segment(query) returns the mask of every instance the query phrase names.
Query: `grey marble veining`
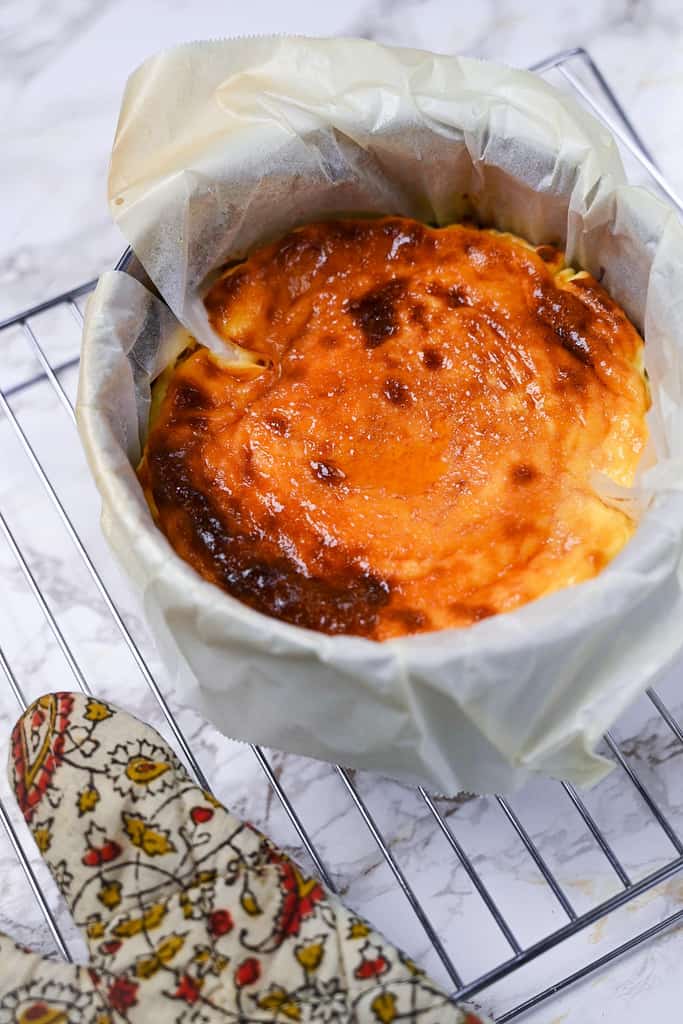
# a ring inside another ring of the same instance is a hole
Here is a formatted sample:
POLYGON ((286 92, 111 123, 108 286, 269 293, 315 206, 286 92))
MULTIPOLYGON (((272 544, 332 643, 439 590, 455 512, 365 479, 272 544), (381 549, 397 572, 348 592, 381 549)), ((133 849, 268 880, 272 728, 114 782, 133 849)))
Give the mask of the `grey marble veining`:
MULTIPOLYGON (((563 47, 587 44, 676 187, 683 187, 683 121, 677 116, 683 94, 683 8, 677 0, 604 0, 572 6, 508 0, 350 0, 344 5, 254 0, 247 5, 181 0, 56 0, 11 0, 0 7, 0 118, 4 137, 0 179, 0 317, 91 277, 114 263, 124 244, 109 218, 104 195, 108 156, 124 78, 149 52, 190 38, 275 31, 360 34, 386 42, 466 53, 525 66, 563 47)), ((223 737, 177 700, 152 644, 138 599, 113 563, 98 530, 98 504, 70 418, 47 383, 17 393, 11 405, 142 652, 218 796, 311 867, 300 840, 247 745, 223 737)), ((18 540, 82 672, 100 693, 151 721, 169 738, 169 731, 117 628, 7 423, 0 418, 0 509, 18 540)), ((390 780, 357 774, 358 790, 464 979, 469 980, 505 959, 510 951, 419 793, 390 780)), ((329 765, 270 751, 270 761, 343 897, 445 982, 446 974, 340 780, 329 765)), ((566 923, 567 919, 494 798, 459 798, 435 802, 524 946, 566 923)), ((680 1002, 681 933, 673 931, 526 1017, 535 1024, 671 1019, 680 1002)), ((578 914, 619 892, 620 882, 559 785, 539 779, 510 800, 578 914)), ((543 959, 499 983, 479 999, 484 1009, 499 1013, 683 905, 683 877, 673 877, 543 959)), ((75 688, 75 680, 7 545, 0 538, 0 643, 28 700, 47 689, 75 688)), ((670 862, 676 851, 619 767, 583 799, 634 881, 670 862)), ((683 834, 683 749, 644 697, 614 728, 624 750, 659 806, 683 834)), ((0 929, 47 953, 54 947, 4 835, 0 834, 0 929)), ((34 324, 40 340, 55 365, 77 354, 79 330, 70 311, 49 311, 34 324)), ((36 374, 39 366, 20 329, 3 333, 0 387, 9 389, 36 374)), ((673 710, 683 719, 683 669, 679 663, 657 685, 673 710)), ((4 744, 18 708, 4 681, 0 686, 0 737, 4 744)), ((27 841, 38 879, 51 905, 60 906, 52 883, 27 841)), ((77 956, 83 951, 62 907, 57 920, 77 956)), ((75 396, 74 370, 61 376, 67 395, 75 396)), ((6 780, 0 776, 0 795, 11 806, 6 780)), ((18 834, 26 841, 26 829, 15 815, 18 834)))

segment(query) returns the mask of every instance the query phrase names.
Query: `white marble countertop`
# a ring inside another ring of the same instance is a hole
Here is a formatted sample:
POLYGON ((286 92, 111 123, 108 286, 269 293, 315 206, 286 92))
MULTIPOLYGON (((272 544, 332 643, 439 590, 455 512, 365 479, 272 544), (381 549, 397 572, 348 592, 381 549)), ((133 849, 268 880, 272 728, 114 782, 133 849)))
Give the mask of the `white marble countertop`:
MULTIPOLYGON (((3 137, 0 171, 0 318, 90 278, 114 263, 124 245, 104 202, 107 161, 124 80, 135 65, 155 50, 187 39, 249 33, 358 34, 387 42, 465 53, 527 66, 564 47, 587 45, 673 184, 683 191, 683 8, 677 0, 605 0, 569 6, 517 0, 355 0, 327 5, 309 0, 252 0, 247 5, 204 0, 6 0, 0 7, 0 121, 3 137)), ((98 691, 159 725, 160 713, 4 417, 0 422, 0 508, 18 539, 83 670, 98 691)), ((460 972, 469 981, 510 954, 419 794, 390 781, 359 775, 358 787, 460 972)), ((444 971, 333 769, 301 758, 271 754, 271 761, 344 897, 444 981, 444 971)), ((98 506, 69 418, 45 382, 17 393, 11 404, 171 703, 174 695, 149 641, 135 597, 116 570, 98 532, 98 506)), ((682 935, 674 929, 523 1017, 531 1023, 620 1022, 674 1018, 680 1012, 682 935)), ((442 801, 439 806, 525 947, 567 920, 493 799, 442 801)), ((538 781, 511 801, 579 914, 618 891, 618 880, 558 784, 538 781)), ((497 1015, 683 905, 683 876, 679 874, 477 998, 482 1008, 497 1015)), ((222 738, 192 712, 173 705, 217 794, 299 857, 300 842, 248 747, 222 738)), ((0 545, 0 645, 29 698, 47 689, 75 688, 72 676, 5 542, 0 545)), ((584 799, 635 881, 674 858, 676 851, 620 769, 584 799)), ((683 833, 682 749, 644 697, 614 729, 625 753, 673 824, 683 833)), ((52 943, 4 836, 0 833, 0 929, 46 952, 52 943)), ((55 363, 77 353, 78 333, 68 311, 59 309, 33 322, 42 343, 55 363)), ((36 373, 37 366, 19 329, 3 333, 0 387, 8 389, 36 373)), ((683 707, 683 664, 677 665, 657 687, 681 720, 683 707)), ((0 740, 5 743, 17 706, 0 678, 0 740)), ((38 878, 55 906, 54 891, 35 857, 38 878)), ((61 380, 73 397, 75 376, 68 370, 61 380)), ((58 916, 68 939, 75 940, 62 909, 58 916)), ((10 804, 4 779, 0 791, 10 804)))

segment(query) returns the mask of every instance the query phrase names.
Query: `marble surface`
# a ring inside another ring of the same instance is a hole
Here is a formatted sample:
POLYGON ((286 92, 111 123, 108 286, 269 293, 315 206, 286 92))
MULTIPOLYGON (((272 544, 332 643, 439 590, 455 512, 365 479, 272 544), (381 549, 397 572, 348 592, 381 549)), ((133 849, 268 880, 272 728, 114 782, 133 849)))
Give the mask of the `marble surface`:
MULTIPOLYGON (((674 185, 683 191, 683 9, 677 0, 603 0, 571 6, 506 0, 349 0, 342 5, 254 0, 247 4, 174 0, 5 0, 0 6, 0 122, 3 141, 0 168, 0 318, 93 276, 117 260, 123 241, 110 222, 104 196, 107 163, 122 87, 131 68, 155 49, 192 38, 261 32, 342 33, 529 64, 567 46, 587 45, 674 185)), ((98 502, 84 465, 66 402, 45 381, 13 393, 12 408, 158 681, 217 794, 305 862, 299 838, 248 746, 222 738, 190 709, 179 707, 149 638, 135 596, 112 562, 98 532, 98 502)), ((0 416, 0 510, 18 541, 81 670, 99 692, 144 716, 169 734, 160 712, 98 591, 6 418, 0 416)), ((509 949, 419 793, 375 776, 358 776, 355 783, 463 978, 468 982, 509 956, 509 949)), ((272 752, 269 759, 342 895, 445 982, 445 972, 337 775, 326 765, 272 752)), ((437 805, 505 915, 520 945, 528 946, 568 920, 494 798, 440 800, 437 805)), ((680 1013, 682 935, 674 929, 524 1017, 531 1023, 633 1022, 680 1013)), ((620 890, 619 881, 560 785, 539 780, 510 801, 579 915, 620 890)), ((527 997, 683 906, 683 876, 678 874, 539 960, 479 994, 476 1003, 499 1016, 527 997)), ((0 537, 0 644, 27 699, 47 689, 75 688, 74 678, 9 546, 0 537)), ((678 853, 620 768, 583 798, 633 881, 671 861, 678 853)), ((614 728, 623 750, 660 807, 683 835, 683 748, 644 697, 614 728)), ((0 831, 0 928, 46 953, 55 947, 4 835, 0 831)), ((34 332, 55 366, 74 357, 79 346, 76 311, 60 307, 32 320, 34 332)), ((3 331, 0 387, 8 391, 35 375, 39 366, 24 332, 3 331)), ((17 830, 76 957, 83 951, 15 814, 17 830)), ((680 720, 683 712, 683 664, 678 664, 657 685, 680 720)), ((18 706, 3 678, 0 682, 0 737, 4 744, 18 706)), ((75 370, 61 374, 66 399, 75 396, 75 370)), ((3 778, 0 793, 11 806, 3 778)))

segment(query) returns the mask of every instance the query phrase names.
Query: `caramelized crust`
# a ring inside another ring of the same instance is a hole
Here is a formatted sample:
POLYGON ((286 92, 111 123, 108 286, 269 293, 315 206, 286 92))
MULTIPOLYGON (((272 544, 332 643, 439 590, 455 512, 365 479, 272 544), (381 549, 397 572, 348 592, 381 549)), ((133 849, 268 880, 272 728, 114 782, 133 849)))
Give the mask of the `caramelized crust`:
POLYGON ((206 578, 262 612, 311 629, 384 638, 472 623, 597 574, 628 540, 635 527, 626 514, 601 502, 592 485, 596 470, 628 486, 646 439, 647 391, 641 367, 642 340, 620 309, 592 277, 563 270, 562 254, 548 245, 534 249, 513 236, 461 225, 436 230, 402 218, 324 222, 294 231, 229 271, 213 286, 205 302, 218 333, 253 353, 253 363, 238 370, 197 347, 166 372, 155 394, 155 415, 139 473, 156 520, 179 555, 206 578))

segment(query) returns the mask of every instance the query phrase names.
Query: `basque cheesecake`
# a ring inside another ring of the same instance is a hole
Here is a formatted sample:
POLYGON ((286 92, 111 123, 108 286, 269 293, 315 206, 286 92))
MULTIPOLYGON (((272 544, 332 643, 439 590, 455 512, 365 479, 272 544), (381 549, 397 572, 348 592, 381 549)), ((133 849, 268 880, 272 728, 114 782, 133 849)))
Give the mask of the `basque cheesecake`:
POLYGON ((532 246, 516 236, 462 223, 436 229, 402 217, 326 221, 297 229, 223 272, 204 299, 213 330, 247 354, 240 363, 192 343, 155 382, 149 431, 138 473, 153 516, 176 552, 203 577, 258 611, 304 628, 381 640, 422 631, 466 626, 594 576, 617 554, 634 532, 635 522, 596 491, 597 473, 630 486, 647 438, 648 391, 643 366, 643 341, 624 313, 592 276, 566 267, 562 251, 551 245, 532 246))

